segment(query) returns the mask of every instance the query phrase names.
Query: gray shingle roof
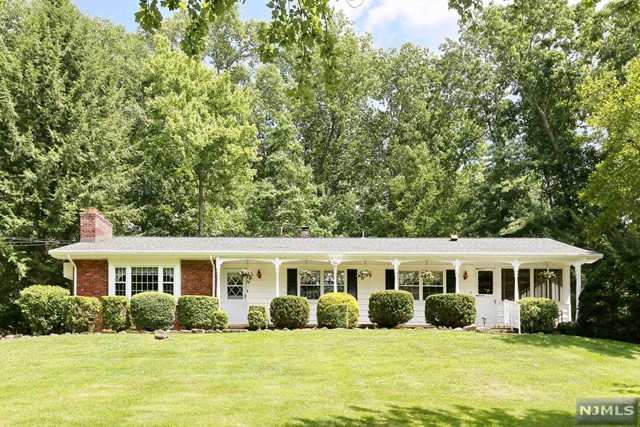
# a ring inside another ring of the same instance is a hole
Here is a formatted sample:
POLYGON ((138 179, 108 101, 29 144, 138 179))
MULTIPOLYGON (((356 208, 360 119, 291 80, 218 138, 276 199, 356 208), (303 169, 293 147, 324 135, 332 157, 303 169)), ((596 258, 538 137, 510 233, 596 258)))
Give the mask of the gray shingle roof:
POLYGON ((243 253, 273 255, 310 254, 389 254, 405 255, 420 254, 441 254, 480 255, 503 254, 534 255, 555 255, 601 257, 599 254, 547 238, 459 238, 456 242, 446 238, 258 238, 224 237, 116 237, 93 243, 81 242, 51 250, 51 254, 59 258, 82 253, 128 253, 155 254, 164 253, 187 254, 203 253, 216 255, 237 254, 243 253))

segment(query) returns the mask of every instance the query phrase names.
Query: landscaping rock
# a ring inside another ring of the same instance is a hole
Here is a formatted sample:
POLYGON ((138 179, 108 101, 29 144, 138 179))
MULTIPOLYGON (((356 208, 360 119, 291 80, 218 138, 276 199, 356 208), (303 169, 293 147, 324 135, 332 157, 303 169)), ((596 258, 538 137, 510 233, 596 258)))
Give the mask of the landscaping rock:
POLYGON ((14 337, 16 339, 21 338, 24 336, 21 334, 15 334, 14 337))
POLYGON ((169 336, 163 333, 156 333, 155 335, 155 339, 158 340, 165 340, 169 339, 169 336))
POLYGON ((4 339, 9 340, 14 339, 14 335, 6 335, 4 338, 4 339))
POLYGON ((489 327, 483 326, 481 327, 477 327, 475 331, 479 333, 490 333, 491 331, 489 327))
POLYGON ((169 331, 172 333, 177 333, 180 331, 176 329, 173 329, 169 331))
POLYGON ((180 330, 179 333, 186 334, 190 334, 191 332, 191 330, 190 330, 184 329, 186 330, 180 330))
POLYGON ((124 330, 119 332, 117 333, 119 334, 125 334, 128 332, 124 330))
POLYGON ((206 330, 202 329, 195 328, 190 331, 193 333, 205 333, 205 331, 206 330))
POLYGON ((56 337, 60 335, 58 334, 52 333, 48 336, 52 337, 56 337))
POLYGON ((463 328, 459 327, 458 327, 453 330, 455 331, 463 331, 463 328))
POLYGON ((476 331, 477 327, 475 324, 471 324, 473 325, 468 325, 463 328, 464 331, 476 331))
POLYGON ((282 328, 282 331, 288 331, 290 330, 286 327, 282 328))
POLYGON ((104 334, 114 334, 115 332, 114 330, 108 329, 103 329, 101 332, 104 334))

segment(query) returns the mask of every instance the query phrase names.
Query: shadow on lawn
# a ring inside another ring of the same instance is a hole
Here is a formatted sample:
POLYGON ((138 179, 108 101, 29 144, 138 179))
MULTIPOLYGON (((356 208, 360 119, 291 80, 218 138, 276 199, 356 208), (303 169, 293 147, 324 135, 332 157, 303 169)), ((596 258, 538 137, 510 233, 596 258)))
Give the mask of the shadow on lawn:
POLYGON ((573 336, 533 334, 511 335, 504 334, 504 341, 508 343, 522 345, 530 345, 549 348, 566 348, 573 347, 582 348, 592 352, 608 356, 627 358, 635 358, 640 357, 640 345, 604 339, 597 339, 573 336))
POLYGON ((528 410, 521 416, 517 416, 498 408, 486 409, 479 409, 467 406, 457 405, 454 411, 449 410, 427 409, 419 407, 405 407, 390 405, 385 410, 376 410, 355 406, 349 407, 360 414, 353 417, 338 415, 320 419, 297 418, 286 425, 291 426, 329 427, 346 426, 358 427, 371 426, 432 426, 436 424, 447 426, 569 426, 575 424, 575 417, 567 412, 528 410))

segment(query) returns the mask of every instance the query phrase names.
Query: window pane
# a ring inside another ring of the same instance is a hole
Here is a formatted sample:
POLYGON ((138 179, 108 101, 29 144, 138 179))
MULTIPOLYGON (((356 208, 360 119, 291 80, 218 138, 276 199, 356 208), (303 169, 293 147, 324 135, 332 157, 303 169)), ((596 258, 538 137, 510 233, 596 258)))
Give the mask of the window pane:
POLYGON ((478 295, 489 295, 493 294, 493 271, 478 271, 478 295))
POLYGON ((431 295, 443 293, 443 279, 444 275, 443 271, 432 271, 426 270, 422 273, 423 291, 423 298, 425 299, 431 295))
POLYGON ((398 276, 399 282, 399 289, 410 292, 413 296, 415 300, 419 300, 419 274, 416 270, 411 272, 399 272, 398 276))
POLYGON ((138 293, 152 291, 158 291, 158 267, 131 267, 131 294, 132 296, 138 293))
POLYGON ((300 296, 305 297, 308 299, 319 299, 321 290, 321 281, 320 279, 321 275, 321 271, 308 271, 309 274, 300 274, 300 281, 301 284, 300 289, 300 296))
POLYGON ((115 267, 115 296, 126 296, 126 267, 115 267))
POLYGON ((239 273, 227 273, 227 299, 243 299, 244 291, 244 285, 243 280, 239 273))
POLYGON ((173 295, 174 291, 174 268, 163 268, 163 292, 169 294, 173 295))
MULTIPOLYGON (((333 292, 333 272, 324 272, 324 293, 333 292)), ((337 286, 337 292, 344 292, 344 283, 345 271, 338 271, 337 286)))

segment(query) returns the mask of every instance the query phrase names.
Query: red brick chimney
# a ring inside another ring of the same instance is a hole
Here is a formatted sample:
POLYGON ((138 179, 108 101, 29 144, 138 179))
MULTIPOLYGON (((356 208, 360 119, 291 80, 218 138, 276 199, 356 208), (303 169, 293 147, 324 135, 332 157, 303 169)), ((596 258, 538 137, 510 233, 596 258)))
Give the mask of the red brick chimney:
POLYGON ((89 207, 86 212, 82 212, 79 214, 80 218, 80 242, 95 242, 112 237, 112 224, 94 207, 89 207))
POLYGON ((302 238, 306 238, 310 237, 310 233, 309 228, 308 226, 303 226, 300 233, 300 237, 302 238))

